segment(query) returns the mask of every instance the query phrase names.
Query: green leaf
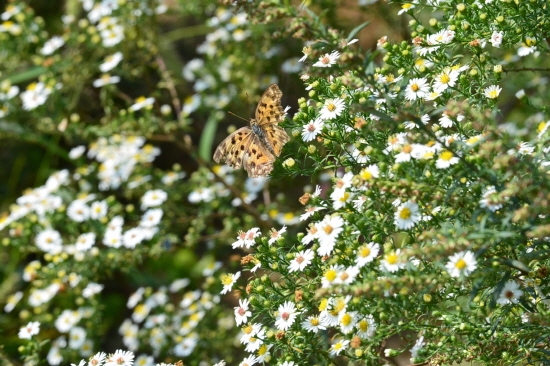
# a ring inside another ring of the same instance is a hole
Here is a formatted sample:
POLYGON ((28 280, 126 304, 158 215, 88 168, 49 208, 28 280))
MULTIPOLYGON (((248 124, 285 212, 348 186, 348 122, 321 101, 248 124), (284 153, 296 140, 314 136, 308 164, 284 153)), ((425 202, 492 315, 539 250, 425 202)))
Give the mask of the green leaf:
POLYGON ((390 116, 386 114, 376 110, 369 110, 368 112, 374 115, 379 117, 380 119, 391 122, 395 122, 390 116))
POLYGON ((199 156, 206 161, 211 161, 212 157, 212 148, 213 142, 217 128, 218 123, 218 119, 215 114, 211 114, 206 123, 201 136, 199 144, 199 156))
POLYGON ((38 66, 22 72, 11 76, 7 78, 6 79, 6 80, 10 80, 12 84, 16 84, 30 80, 34 79, 46 72, 47 69, 43 67, 39 66, 38 66))
POLYGON ((370 24, 370 21, 366 21, 353 29, 348 36, 347 39, 348 42, 352 40, 357 33, 359 32, 368 25, 370 24))

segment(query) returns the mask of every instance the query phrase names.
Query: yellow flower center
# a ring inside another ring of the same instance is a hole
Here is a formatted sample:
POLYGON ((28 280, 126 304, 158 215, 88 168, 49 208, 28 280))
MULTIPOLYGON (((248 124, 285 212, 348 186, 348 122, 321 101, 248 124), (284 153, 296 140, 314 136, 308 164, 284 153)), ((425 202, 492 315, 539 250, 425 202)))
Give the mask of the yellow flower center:
POLYGON ((451 80, 448 74, 443 74, 439 79, 441 83, 446 84, 451 80))
POLYGON ((346 314, 342 317, 341 322, 341 324, 344 326, 348 326, 351 322, 352 321, 352 317, 348 314, 346 314))
POLYGON ((398 257, 396 253, 397 252, 392 252, 385 256, 385 260, 390 264, 393 265, 397 263, 398 261, 398 257))
POLYGON ((373 177, 372 173, 366 169, 363 169, 360 174, 361 178, 368 180, 372 179, 373 177))
POLYGON ((440 158, 443 160, 448 161, 453 158, 453 153, 449 151, 445 151, 440 154, 440 158))
POLYGON ((336 107, 333 103, 329 103, 327 106, 327 110, 329 110, 331 112, 335 110, 336 108, 336 107))
POLYGON ((368 322, 364 320, 363 320, 361 321, 360 321, 358 326, 361 331, 364 332, 368 330, 369 326, 368 322))
POLYGON ((405 145, 402 150, 403 152, 407 154, 411 153, 412 149, 413 149, 411 145, 405 145))
POLYGON ((370 255, 371 251, 368 247, 362 247, 359 252, 360 256, 363 257, 368 257, 370 255))
POLYGON ((233 276, 230 274, 225 274, 227 275, 223 275, 221 280, 222 284, 226 285, 230 285, 233 281, 233 276))
POLYGON ((460 270, 464 270, 466 267, 466 261, 465 263, 464 259, 460 259, 456 262, 455 267, 460 270))
POLYGON ((313 326, 318 326, 319 324, 320 323, 318 318, 314 318, 310 320, 310 324, 313 326))
POLYGON ((327 225, 324 229, 324 230, 326 234, 331 234, 332 230, 333 232, 333 227, 329 225, 327 225))
POLYGON ((342 202, 346 202, 350 195, 348 192, 345 192, 343 196, 343 198, 342 196, 339 200, 342 202))
POLYGON ((344 309, 346 305, 346 303, 342 298, 341 301, 340 299, 336 305, 335 305, 334 309, 337 313, 344 309))
POLYGON ((336 271, 332 270, 327 270, 329 271, 325 272, 324 276, 327 280, 331 282, 335 280, 337 275, 336 271))
POLYGON ((411 87, 410 87, 413 92, 415 92, 419 90, 420 88, 418 84, 412 84, 411 87))
POLYGON ((399 216, 402 219, 409 219, 411 216, 411 211, 410 209, 405 207, 400 211, 399 216))

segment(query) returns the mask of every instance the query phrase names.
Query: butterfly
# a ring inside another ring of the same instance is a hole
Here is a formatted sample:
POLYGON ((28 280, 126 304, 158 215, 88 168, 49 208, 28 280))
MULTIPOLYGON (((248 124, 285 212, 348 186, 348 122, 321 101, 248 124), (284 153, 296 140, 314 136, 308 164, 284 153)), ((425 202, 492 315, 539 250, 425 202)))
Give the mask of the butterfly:
POLYGON ((281 105, 282 92, 276 84, 271 84, 262 96, 257 106, 254 119, 250 119, 250 126, 243 127, 232 133, 220 143, 214 154, 214 160, 218 163, 225 161, 231 167, 238 170, 242 165, 251 178, 266 176, 273 170, 273 163, 281 153, 282 148, 290 139, 285 130, 276 124, 284 120, 284 111, 281 105))

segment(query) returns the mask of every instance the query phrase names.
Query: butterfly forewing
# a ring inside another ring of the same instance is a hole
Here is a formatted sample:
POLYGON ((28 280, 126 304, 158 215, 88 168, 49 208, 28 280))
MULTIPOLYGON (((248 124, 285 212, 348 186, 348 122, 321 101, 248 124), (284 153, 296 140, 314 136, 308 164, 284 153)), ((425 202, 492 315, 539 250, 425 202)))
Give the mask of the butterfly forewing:
POLYGON ((225 161, 231 168, 238 169, 242 166, 243 158, 248 147, 252 141, 253 134, 251 128, 247 126, 239 129, 231 134, 219 144, 214 154, 214 160, 218 163, 225 161))
POLYGON ((281 105, 281 101, 282 93, 279 88, 276 84, 272 84, 264 93, 261 98, 256 109, 255 115, 256 121, 259 126, 262 126, 270 124, 275 124, 284 121, 284 110, 281 105))

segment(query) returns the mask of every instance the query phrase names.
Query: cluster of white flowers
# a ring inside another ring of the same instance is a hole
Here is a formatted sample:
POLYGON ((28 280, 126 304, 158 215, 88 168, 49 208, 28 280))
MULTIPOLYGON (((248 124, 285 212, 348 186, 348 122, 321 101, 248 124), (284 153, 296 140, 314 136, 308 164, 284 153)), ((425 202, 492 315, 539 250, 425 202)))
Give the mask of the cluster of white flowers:
MULTIPOLYGON (((94 159, 101 163, 97 174, 100 179, 99 190, 118 189, 123 182, 127 182, 138 163, 145 163, 152 162, 160 153, 160 149, 144 143, 146 138, 135 136, 127 137, 116 135, 109 138, 101 138, 90 146, 87 155, 89 158, 94 159)), ((137 180, 128 182, 129 188, 134 188, 147 180, 142 178, 137 180)))
POLYGON ((214 295, 206 291, 195 290, 184 293, 175 311, 167 313, 164 309, 172 297, 191 282, 187 279, 180 279, 173 282, 168 288, 162 287, 155 292, 146 295, 145 288, 140 288, 128 298, 127 307, 134 310, 131 319, 126 319, 119 328, 119 332, 122 336, 124 345, 130 350, 136 350, 143 344, 147 344, 153 351, 153 355, 157 356, 166 347, 170 345, 172 353, 179 357, 185 357, 191 354, 199 342, 199 337, 196 330, 204 316, 220 301, 219 295, 214 295), (180 339, 174 344, 173 339, 180 339))

